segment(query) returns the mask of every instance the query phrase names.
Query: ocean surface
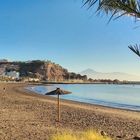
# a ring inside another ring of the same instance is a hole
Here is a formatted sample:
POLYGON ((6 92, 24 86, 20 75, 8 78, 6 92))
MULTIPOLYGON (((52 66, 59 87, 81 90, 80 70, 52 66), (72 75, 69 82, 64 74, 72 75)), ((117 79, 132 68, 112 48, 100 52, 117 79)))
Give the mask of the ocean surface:
MULTIPOLYGON (((61 96, 62 99, 64 99, 82 102, 87 103, 100 105, 107 106, 111 107, 118 108, 133 110, 140 111, 140 85, 122 85, 104 84, 53 84, 55 85, 43 86, 37 86, 27 87, 27 89, 35 92, 39 94, 41 94, 46 95, 44 94, 55 89, 58 87, 63 88, 61 89, 67 90, 72 92, 72 94, 64 95, 61 96)), ((56 97, 55 95, 54 97, 56 97)))

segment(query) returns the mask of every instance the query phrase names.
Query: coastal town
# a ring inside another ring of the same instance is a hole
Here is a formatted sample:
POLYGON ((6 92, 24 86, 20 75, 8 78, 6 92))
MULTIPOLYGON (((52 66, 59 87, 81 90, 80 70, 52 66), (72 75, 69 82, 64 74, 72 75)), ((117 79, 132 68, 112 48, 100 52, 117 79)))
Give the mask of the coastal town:
POLYGON ((15 80, 19 80, 20 76, 20 73, 17 71, 16 71, 18 68, 18 66, 10 63, 7 59, 0 59, 0 80, 3 81, 15 80))

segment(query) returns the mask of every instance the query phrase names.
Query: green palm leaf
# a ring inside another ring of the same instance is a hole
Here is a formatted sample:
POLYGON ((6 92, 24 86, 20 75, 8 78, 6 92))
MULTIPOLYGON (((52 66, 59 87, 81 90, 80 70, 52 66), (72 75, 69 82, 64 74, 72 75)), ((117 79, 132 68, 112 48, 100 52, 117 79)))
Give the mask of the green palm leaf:
POLYGON ((84 0, 84 5, 88 5, 89 8, 93 6, 93 5, 97 3, 98 5, 97 10, 98 12, 102 12, 102 11, 106 13, 107 14, 112 13, 112 17, 115 16, 130 15, 135 17, 136 18, 140 18, 140 0, 84 0))
MULTIPOLYGON (((114 16, 116 17, 113 19, 116 19, 122 16, 127 15, 135 17, 136 22, 140 17, 140 0, 82 0, 84 1, 84 5, 88 5, 89 9, 90 8, 94 5, 96 4, 98 5, 97 8, 97 12, 99 12, 99 13, 103 11, 104 12, 107 14, 111 13, 112 14, 109 20, 109 23, 114 16)), ((132 51, 140 57, 140 46, 136 45, 135 46, 129 45, 131 46, 128 46, 131 51, 132 51)))
POLYGON ((138 46, 137 44, 134 46, 130 46, 132 45, 128 46, 131 51, 132 51, 140 57, 140 46, 138 46))

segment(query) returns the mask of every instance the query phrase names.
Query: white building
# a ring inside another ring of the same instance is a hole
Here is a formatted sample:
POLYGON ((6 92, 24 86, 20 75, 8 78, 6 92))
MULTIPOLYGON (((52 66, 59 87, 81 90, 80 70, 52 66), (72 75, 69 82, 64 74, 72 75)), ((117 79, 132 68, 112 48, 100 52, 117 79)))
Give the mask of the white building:
POLYGON ((19 74, 20 76, 19 72, 13 71, 9 71, 11 72, 6 72, 6 76, 8 76, 13 79, 19 79, 19 74))
POLYGON ((5 75, 5 68, 1 67, 0 68, 0 74, 1 76, 5 75))

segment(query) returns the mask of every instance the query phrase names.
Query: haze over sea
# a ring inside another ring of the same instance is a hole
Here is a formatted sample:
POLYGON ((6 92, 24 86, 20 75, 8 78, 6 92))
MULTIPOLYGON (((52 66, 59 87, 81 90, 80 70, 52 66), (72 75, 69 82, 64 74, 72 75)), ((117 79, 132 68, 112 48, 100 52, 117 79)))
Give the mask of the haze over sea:
POLYGON ((140 92, 139 94, 140 89, 140 85, 121 85, 103 84, 58 84, 60 85, 56 84, 55 85, 43 86, 39 86, 27 87, 27 89, 28 89, 35 92, 39 94, 44 94, 57 88, 58 87, 72 92, 72 94, 66 95, 61 96, 62 99, 64 99, 82 102, 87 103, 100 105, 117 108, 128 109, 133 110, 140 111, 140 92))

